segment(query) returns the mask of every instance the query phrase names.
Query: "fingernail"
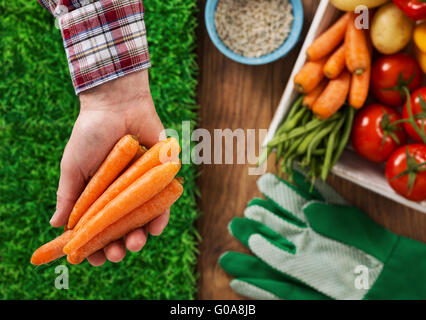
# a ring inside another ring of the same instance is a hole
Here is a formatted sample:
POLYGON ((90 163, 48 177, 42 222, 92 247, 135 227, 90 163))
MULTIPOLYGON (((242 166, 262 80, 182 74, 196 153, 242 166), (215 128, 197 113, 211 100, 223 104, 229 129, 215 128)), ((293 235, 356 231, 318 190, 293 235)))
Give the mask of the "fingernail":
POLYGON ((167 223, 163 224, 162 224, 160 228, 159 226, 159 231, 156 233, 154 233, 150 232, 151 235, 156 236, 160 236, 163 232, 167 225, 167 223))
POLYGON ((161 235, 162 231, 155 233, 157 232, 152 231, 152 228, 149 228, 147 235, 149 235, 149 234, 153 236, 157 236, 161 235))
POLYGON ((54 225, 56 221, 56 216, 57 212, 56 210, 49 222, 52 226, 54 225))

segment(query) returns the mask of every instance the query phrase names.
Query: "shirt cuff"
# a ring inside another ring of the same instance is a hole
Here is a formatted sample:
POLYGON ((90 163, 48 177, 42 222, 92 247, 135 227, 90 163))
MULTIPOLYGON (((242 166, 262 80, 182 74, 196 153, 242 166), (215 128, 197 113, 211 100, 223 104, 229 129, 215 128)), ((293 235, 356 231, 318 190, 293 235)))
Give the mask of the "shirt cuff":
POLYGON ((72 81, 77 94, 94 87, 134 72, 150 67, 150 61, 144 21, 144 12, 141 0, 100 0, 86 5, 69 12, 59 15, 59 24, 69 65, 72 81))

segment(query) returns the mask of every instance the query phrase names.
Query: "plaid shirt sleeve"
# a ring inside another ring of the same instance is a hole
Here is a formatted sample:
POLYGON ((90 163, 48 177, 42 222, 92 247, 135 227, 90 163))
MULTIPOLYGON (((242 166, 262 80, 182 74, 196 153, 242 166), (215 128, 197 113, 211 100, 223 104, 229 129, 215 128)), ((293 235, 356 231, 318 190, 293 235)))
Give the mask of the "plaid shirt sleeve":
POLYGON ((54 15, 58 20, 69 65, 72 81, 77 94, 106 82, 149 67, 150 63, 144 18, 143 4, 141 0, 39 0, 42 6, 54 15))

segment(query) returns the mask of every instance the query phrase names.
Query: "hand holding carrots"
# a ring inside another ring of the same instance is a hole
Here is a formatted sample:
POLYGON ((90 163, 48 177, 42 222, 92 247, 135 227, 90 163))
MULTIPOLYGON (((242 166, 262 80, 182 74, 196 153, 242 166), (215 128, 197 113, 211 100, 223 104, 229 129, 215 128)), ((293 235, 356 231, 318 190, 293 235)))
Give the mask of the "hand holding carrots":
MULTIPOLYGON (((61 173, 57 195, 57 206, 56 211, 51 220, 51 225, 55 227, 63 226, 67 221, 76 201, 90 179, 95 173, 115 144, 122 137, 128 134, 139 137, 141 145, 150 147, 158 142, 160 134, 164 128, 157 114, 150 94, 147 69, 142 71, 133 73, 83 92, 79 95, 81 107, 80 112, 67 145, 65 149, 61 163, 61 173)), ((126 248, 131 251, 139 251, 143 246, 149 233, 153 235, 159 235, 167 224, 169 212, 165 210, 164 214, 148 224, 143 228, 139 228, 131 232, 124 238, 113 242, 103 250, 99 251, 87 260, 94 265, 102 265, 106 259, 116 262, 122 260, 126 252, 126 248)))
POLYGON ((31 258, 31 262, 37 265, 44 264, 59 258, 66 254, 70 263, 76 264, 80 263, 86 258, 133 230, 141 227, 159 216, 179 198, 183 190, 181 183, 175 177, 180 168, 180 162, 178 158, 179 146, 178 142, 172 138, 159 142, 149 150, 138 156, 139 144, 134 137, 127 135, 119 140, 83 191, 75 205, 67 225, 71 228, 60 236, 37 249, 31 258), (134 162, 119 176, 121 170, 127 166, 130 162, 134 162), (122 169, 115 169, 116 165, 121 165, 122 169), (87 209, 81 209, 84 203, 87 209))

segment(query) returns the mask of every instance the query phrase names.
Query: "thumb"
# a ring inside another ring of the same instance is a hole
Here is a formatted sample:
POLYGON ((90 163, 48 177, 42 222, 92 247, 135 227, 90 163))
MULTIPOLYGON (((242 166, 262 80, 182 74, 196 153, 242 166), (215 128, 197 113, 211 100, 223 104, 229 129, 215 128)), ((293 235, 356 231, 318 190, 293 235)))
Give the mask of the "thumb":
POLYGON ((156 111, 151 96, 140 106, 140 110, 145 110, 142 112, 138 112, 139 116, 131 120, 130 125, 130 133, 137 136, 141 144, 149 148, 156 144, 157 142, 166 138, 163 125, 156 111))
POLYGON ((68 153, 66 147, 61 163, 61 171, 58 189, 57 192, 57 199, 56 210, 49 223, 54 227, 59 227, 66 224, 71 211, 75 203, 83 189, 84 185, 84 178, 78 166, 73 159, 72 155, 68 153))

